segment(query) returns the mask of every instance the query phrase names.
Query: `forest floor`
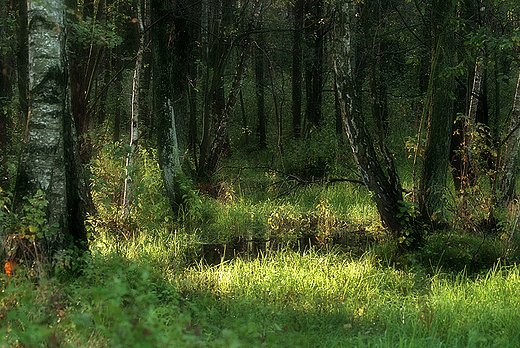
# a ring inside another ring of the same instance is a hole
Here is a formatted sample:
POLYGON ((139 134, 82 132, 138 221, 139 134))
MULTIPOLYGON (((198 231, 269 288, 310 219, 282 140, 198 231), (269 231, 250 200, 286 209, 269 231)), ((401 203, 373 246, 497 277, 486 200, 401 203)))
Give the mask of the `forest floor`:
POLYGON ((157 248, 158 238, 150 238, 156 253, 150 253, 143 240, 121 245, 118 253, 93 248, 91 254, 83 257, 83 270, 72 277, 69 272, 38 279, 20 271, 10 277, 3 275, 0 314, 0 346, 11 347, 338 347, 519 347, 520 333, 518 329, 520 297, 520 267, 496 265, 490 269, 476 273, 444 271, 441 267, 432 273, 413 260, 406 260, 406 266, 386 263, 372 250, 356 258, 334 248, 328 250, 313 248, 300 252, 288 250, 268 253, 249 260, 239 257, 214 265, 200 263, 180 269, 163 263, 163 256, 157 248), (139 247, 144 252, 137 256, 139 247))
MULTIPOLYGON (((18 266, 11 275, 0 274, 0 347, 493 347, 520 347, 520 269, 508 230, 493 235, 460 229, 456 226, 427 235, 425 246, 416 252, 403 252, 398 243, 387 238, 381 226, 373 203, 364 189, 353 183, 304 186, 281 195, 280 178, 272 173, 260 174, 252 180, 239 176, 229 176, 215 187, 203 188, 188 198, 191 207, 172 217, 160 185, 160 173, 155 161, 143 161, 131 219, 123 220, 116 204, 121 170, 111 169, 107 160, 91 170, 96 176, 91 187, 98 214, 88 219, 90 251, 83 255, 65 254, 55 262, 52 272, 18 266)), ((451 210, 457 220, 469 227, 468 220, 457 219, 457 206, 451 210)))

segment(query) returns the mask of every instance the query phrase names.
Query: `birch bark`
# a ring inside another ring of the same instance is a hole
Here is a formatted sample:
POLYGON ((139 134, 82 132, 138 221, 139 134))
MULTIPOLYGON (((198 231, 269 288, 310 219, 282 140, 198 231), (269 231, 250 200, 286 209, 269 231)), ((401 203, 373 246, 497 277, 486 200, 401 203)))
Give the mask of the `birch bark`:
POLYGON ((86 233, 84 223, 84 215, 86 186, 79 162, 74 124, 70 107, 70 91, 68 84, 65 25, 65 4, 63 0, 49 0, 45 2, 35 1, 28 1, 28 46, 29 92, 28 117, 24 148, 21 154, 16 183, 14 199, 15 210, 20 212, 26 203, 26 198, 31 198, 40 190, 45 194, 48 204, 45 208, 47 224, 54 227, 48 230, 39 243, 39 250, 42 256, 50 260, 56 253, 75 245, 84 248, 86 244, 86 233))
POLYGON ((139 1, 137 5, 138 32, 139 38, 138 52, 137 54, 132 83, 131 112, 130 134, 129 149, 127 154, 125 174, 125 181, 123 197, 123 216, 127 216, 129 213, 129 208, 133 200, 134 188, 133 180, 134 174, 135 160, 137 147, 140 135, 140 97, 141 75, 143 60, 143 53, 145 44, 143 16, 141 6, 141 1, 139 1))
POLYGON ((420 242, 420 235, 413 229, 406 229, 407 212, 403 211, 401 203, 403 199, 400 186, 395 184, 400 181, 394 176, 395 172, 387 168, 386 173, 378 159, 373 140, 369 134, 361 111, 359 97, 356 92, 356 82, 354 78, 355 61, 354 46, 355 20, 356 16, 355 3, 339 1, 336 4, 336 14, 333 38, 333 50, 334 68, 339 102, 346 131, 358 169, 367 189, 371 192, 384 226, 389 229, 395 238, 408 237, 415 243, 420 242))

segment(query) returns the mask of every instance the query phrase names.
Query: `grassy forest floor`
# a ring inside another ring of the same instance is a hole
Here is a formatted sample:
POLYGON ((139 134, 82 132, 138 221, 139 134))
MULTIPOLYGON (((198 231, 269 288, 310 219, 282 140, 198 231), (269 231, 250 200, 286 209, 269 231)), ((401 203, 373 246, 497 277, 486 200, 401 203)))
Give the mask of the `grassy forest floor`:
MULTIPOLYGON (((373 204, 364 188, 354 183, 337 183, 330 185, 308 185, 295 188, 278 172, 250 169, 228 163, 217 185, 200 186, 187 199, 191 207, 172 217, 160 185, 160 174, 153 153, 141 150, 135 201, 129 218, 122 219, 118 205, 122 174, 119 148, 106 144, 91 166, 93 199, 99 212, 89 219, 90 253, 83 255, 65 255, 55 263, 54 273, 38 278, 31 271, 19 266, 11 276, 1 275, 0 318, 0 347, 493 347, 520 347, 520 274, 512 236, 515 226, 503 223, 502 231, 492 234, 480 232, 473 223, 476 219, 464 220, 456 200, 451 203, 453 227, 428 235, 426 245, 414 253, 398 252, 399 246, 386 238, 373 204)), ((484 213, 477 206, 465 208, 484 213)))

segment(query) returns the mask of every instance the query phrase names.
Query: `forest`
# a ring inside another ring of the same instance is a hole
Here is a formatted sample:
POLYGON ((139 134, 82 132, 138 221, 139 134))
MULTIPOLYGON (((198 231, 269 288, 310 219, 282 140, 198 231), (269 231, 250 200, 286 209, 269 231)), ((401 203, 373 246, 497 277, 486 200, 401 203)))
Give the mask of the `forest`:
POLYGON ((0 347, 520 347, 520 235, 519 227, 520 63, 520 2, 511 0, 3 0, 0 9, 0 347))

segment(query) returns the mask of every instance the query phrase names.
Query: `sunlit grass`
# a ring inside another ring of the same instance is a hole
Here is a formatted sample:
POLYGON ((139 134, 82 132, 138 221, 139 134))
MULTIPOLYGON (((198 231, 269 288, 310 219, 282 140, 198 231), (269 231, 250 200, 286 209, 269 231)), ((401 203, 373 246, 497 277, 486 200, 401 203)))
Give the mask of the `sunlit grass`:
POLYGON ((173 233, 155 231, 148 234, 144 233, 125 241, 101 240, 91 244, 92 256, 83 258, 83 271, 73 277, 62 275, 36 284, 23 278, 1 278, 3 283, 0 335, 0 343, 36 345, 56 338, 63 347, 139 346, 138 342, 163 346, 255 347, 517 347, 520 343, 518 325, 520 318, 520 269, 516 266, 497 266, 487 271, 471 276, 463 272, 447 272, 440 268, 428 275, 421 267, 396 267, 386 264, 372 250, 357 259, 336 250, 308 250, 302 253, 288 250, 268 253, 249 260, 238 258, 213 266, 202 263, 187 266, 185 262, 190 245, 195 237, 183 231, 173 233))
POLYGON ((177 279, 180 288, 193 302, 198 314, 194 319, 201 327, 206 327, 210 336, 225 327, 235 327, 239 338, 249 346, 333 346, 399 346, 428 347, 489 346, 514 347, 520 343, 517 325, 520 315, 517 310, 520 300, 519 271, 517 267, 505 268, 498 266, 472 281, 463 273, 452 275, 440 273, 430 276, 383 266, 369 253, 357 261, 335 252, 329 253, 312 252, 301 254, 287 251, 274 255, 266 255, 250 262, 238 259, 214 267, 202 266, 186 271, 184 276, 177 279), (205 312, 199 306, 212 309, 205 312))

